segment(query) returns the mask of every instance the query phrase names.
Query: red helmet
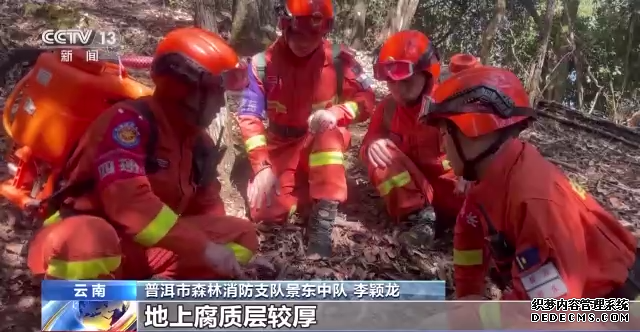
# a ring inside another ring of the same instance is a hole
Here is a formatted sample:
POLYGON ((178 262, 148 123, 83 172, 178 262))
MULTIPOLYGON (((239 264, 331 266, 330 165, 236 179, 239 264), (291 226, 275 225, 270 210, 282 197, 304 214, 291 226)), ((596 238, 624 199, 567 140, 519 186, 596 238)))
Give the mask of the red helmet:
POLYGON ((169 32, 159 44, 156 50, 151 70, 151 76, 156 86, 156 90, 165 96, 181 99, 193 92, 195 87, 208 88, 208 92, 222 92, 226 89, 231 90, 236 90, 244 88, 248 82, 246 64, 240 60, 235 51, 219 36, 212 32, 198 28, 180 28, 169 32))
POLYGON ((495 132, 499 133, 497 139, 481 153, 472 158, 467 158, 461 144, 459 135, 451 135, 457 153, 463 163, 462 176, 466 179, 472 181, 478 180, 476 165, 489 156, 497 152, 501 145, 512 136, 512 132, 503 129, 516 126, 520 129, 525 129, 536 112, 530 107, 529 97, 520 80, 511 72, 505 69, 483 66, 462 69, 439 85, 431 97, 423 96, 422 110, 420 114, 420 119, 430 124, 436 124, 442 121, 446 123, 449 133, 456 129, 465 136, 474 138, 495 132))
POLYGON ((405 30, 394 34, 385 41, 380 50, 374 65, 374 76, 377 80, 390 81, 395 81, 407 79, 417 71, 422 71, 427 73, 437 81, 440 75, 440 59, 437 51, 426 35, 418 31, 412 30, 405 30))
POLYGON ((531 119, 535 113, 530 104, 528 95, 521 82, 516 75, 506 69, 484 66, 478 66, 459 71, 439 85, 431 97, 425 96, 420 117, 422 121, 433 124, 446 119, 457 128, 467 137, 477 137, 491 133, 531 119))
POLYGON ((323 35, 329 32, 333 26, 334 16, 334 9, 332 0, 284 0, 284 9, 281 13, 279 23, 281 29, 285 32, 291 28, 297 32, 304 34, 317 35, 323 35))

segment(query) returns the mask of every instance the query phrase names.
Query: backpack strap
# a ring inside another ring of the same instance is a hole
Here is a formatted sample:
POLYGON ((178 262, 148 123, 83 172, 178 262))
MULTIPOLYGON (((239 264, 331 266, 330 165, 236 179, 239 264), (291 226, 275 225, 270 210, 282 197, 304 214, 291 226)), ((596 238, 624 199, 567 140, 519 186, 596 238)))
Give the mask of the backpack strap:
POLYGON ((332 44, 332 54, 333 64, 336 75, 336 94, 339 101, 342 101, 342 97, 344 76, 344 64, 343 60, 340 56, 342 52, 342 44, 332 44))
POLYGON ((388 99, 384 101, 383 112, 383 126, 386 132, 389 133, 391 132, 392 128, 393 119, 396 111, 396 102, 392 99, 394 98, 386 98, 388 99))
POLYGON ((217 179, 218 175, 217 168, 225 154, 227 147, 223 146, 216 148, 213 142, 203 132, 196 141, 193 148, 192 172, 191 177, 192 182, 198 187, 204 187, 210 184, 217 179))

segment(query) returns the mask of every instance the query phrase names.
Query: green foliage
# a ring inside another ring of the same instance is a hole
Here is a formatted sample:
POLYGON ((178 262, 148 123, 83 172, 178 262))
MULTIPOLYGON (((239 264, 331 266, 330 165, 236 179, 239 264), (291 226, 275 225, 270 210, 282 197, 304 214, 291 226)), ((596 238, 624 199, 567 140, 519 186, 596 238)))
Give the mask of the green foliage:
MULTIPOLYGON (((630 23, 633 12, 640 17, 640 0, 580 0, 576 16, 572 20, 574 31, 565 16, 567 1, 557 0, 557 4, 547 59, 543 72, 541 88, 558 89, 558 101, 578 105, 578 85, 571 77, 581 78, 584 100, 583 107, 588 108, 594 102, 597 109, 608 109, 609 113, 640 107, 640 21, 637 17, 631 44, 628 40, 630 23), (568 41, 570 35, 574 36, 578 50, 573 50, 568 41), (577 66, 577 60, 584 61, 583 67, 577 66), (582 73, 575 72, 582 67, 582 73)), ((495 0, 421 0, 411 27, 427 34, 437 46, 444 60, 456 53, 465 52, 479 54, 482 34, 493 16, 495 0)), ((540 46, 538 25, 524 5, 526 0, 507 1, 507 9, 494 40, 490 64, 508 67, 524 80, 540 46)), ((370 0, 368 4, 367 21, 367 40, 370 48, 375 47, 375 40, 378 34, 385 26, 389 8, 395 8, 397 1, 370 0)), ((338 0, 338 35, 346 27, 354 0, 338 0)), ((544 18, 547 0, 532 0, 538 16, 544 18)))

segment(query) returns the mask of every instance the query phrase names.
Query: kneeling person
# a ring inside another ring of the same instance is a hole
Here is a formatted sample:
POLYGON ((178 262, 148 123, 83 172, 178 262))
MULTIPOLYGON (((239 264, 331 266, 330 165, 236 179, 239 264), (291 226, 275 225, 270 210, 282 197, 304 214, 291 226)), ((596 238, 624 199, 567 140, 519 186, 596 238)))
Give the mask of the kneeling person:
POLYGON ((216 160, 214 144, 205 131, 224 102, 224 88, 236 88, 246 83, 246 71, 235 52, 216 34, 195 28, 173 30, 160 42, 153 60, 151 76, 156 86, 153 96, 118 103, 100 115, 81 139, 62 174, 65 185, 55 196, 57 213, 47 219, 30 244, 28 266, 35 275, 50 279, 146 279, 154 277, 173 279, 211 279, 243 276, 240 264, 251 261, 259 245, 254 225, 247 220, 226 216, 219 195, 220 187, 215 174, 216 160))
POLYGON ((437 218, 440 230, 453 225, 464 198, 456 190, 459 183, 441 149, 441 138, 436 128, 419 123, 418 116, 423 95, 431 95, 437 84, 440 74, 440 61, 436 50, 430 40, 423 34, 417 31, 402 31, 392 36, 383 44, 374 67, 375 79, 386 81, 391 93, 378 105, 364 139, 360 152, 361 159, 367 167, 371 181, 385 201, 388 213, 397 221, 409 221, 416 224, 411 232, 406 233, 409 241, 419 245, 429 245, 436 234, 434 224, 437 218))

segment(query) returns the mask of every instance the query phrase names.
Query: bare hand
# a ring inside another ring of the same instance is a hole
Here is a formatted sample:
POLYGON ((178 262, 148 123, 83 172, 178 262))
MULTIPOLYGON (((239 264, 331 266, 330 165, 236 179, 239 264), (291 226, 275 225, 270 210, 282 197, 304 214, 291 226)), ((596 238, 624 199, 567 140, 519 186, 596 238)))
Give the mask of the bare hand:
POLYGON ((391 166, 392 162, 392 157, 388 147, 395 146, 395 145, 391 140, 384 138, 383 139, 379 139, 372 142, 368 149, 367 156, 368 154, 369 161, 374 167, 379 168, 386 168, 391 166))
POLYGON ((247 193, 250 206, 252 208, 260 209, 264 206, 271 206, 273 195, 280 195, 279 187, 279 183, 278 179, 271 168, 269 167, 260 171, 249 185, 247 193))
POLYGON ((208 244, 205 253, 205 259, 210 266, 218 272, 226 275, 227 276, 239 279, 246 279, 246 277, 232 250, 223 245, 214 243, 213 242, 208 244))
POLYGON ((312 134, 319 133, 335 128, 337 125, 337 119, 335 115, 328 110, 318 110, 311 115, 308 120, 309 130, 312 134))
POLYGON ((455 188, 454 191, 455 194, 462 195, 466 194, 472 183, 472 182, 466 180, 461 177, 459 177, 455 188))

